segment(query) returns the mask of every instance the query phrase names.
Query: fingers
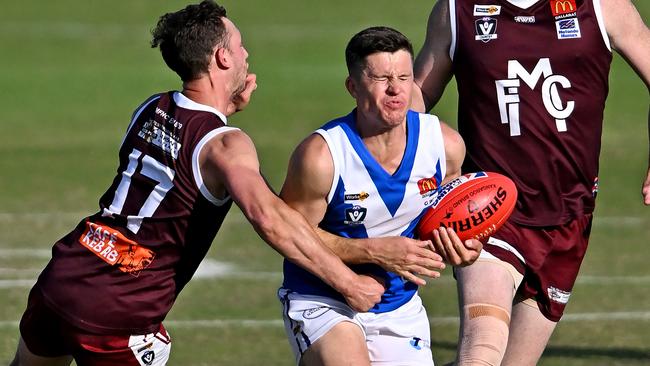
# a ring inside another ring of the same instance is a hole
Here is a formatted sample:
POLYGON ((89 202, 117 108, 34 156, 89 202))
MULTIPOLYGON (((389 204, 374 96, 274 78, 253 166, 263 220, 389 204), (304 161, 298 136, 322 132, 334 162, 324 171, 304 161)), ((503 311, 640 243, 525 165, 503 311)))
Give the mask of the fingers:
POLYGON ((455 266, 465 266, 474 262, 478 256, 483 245, 477 240, 472 239, 468 240, 463 243, 454 231, 450 228, 439 227, 441 228, 433 231, 434 241, 434 245, 437 251, 445 258, 447 262, 455 266))

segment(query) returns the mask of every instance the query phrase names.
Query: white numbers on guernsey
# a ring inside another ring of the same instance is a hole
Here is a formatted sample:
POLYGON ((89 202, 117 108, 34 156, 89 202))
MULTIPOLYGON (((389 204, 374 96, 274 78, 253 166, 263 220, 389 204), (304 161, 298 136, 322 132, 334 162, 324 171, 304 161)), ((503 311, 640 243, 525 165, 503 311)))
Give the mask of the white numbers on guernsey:
POLYGON ((566 120, 574 110, 575 101, 568 101, 564 106, 558 91, 558 86, 567 89, 572 87, 571 83, 565 76, 553 74, 549 58, 541 58, 530 74, 517 60, 508 60, 508 79, 496 80, 496 90, 502 124, 509 124, 511 136, 521 136, 519 107, 520 101, 519 90, 522 80, 532 91, 542 77, 544 80, 541 87, 542 95, 542 101, 547 111, 555 120, 557 132, 567 132, 566 120))
POLYGON ((129 156, 129 162, 126 170, 122 172, 121 180, 116 190, 114 198, 109 208, 104 210, 103 215, 108 216, 115 214, 121 214, 123 208, 126 200, 133 176, 135 174, 141 160, 141 165, 140 174, 153 180, 158 183, 149 195, 140 209, 137 216, 131 215, 127 216, 127 227, 132 233, 138 233, 144 217, 151 217, 159 206, 169 190, 173 187, 173 180, 175 175, 175 171, 148 155, 143 155, 141 151, 134 148, 129 156))

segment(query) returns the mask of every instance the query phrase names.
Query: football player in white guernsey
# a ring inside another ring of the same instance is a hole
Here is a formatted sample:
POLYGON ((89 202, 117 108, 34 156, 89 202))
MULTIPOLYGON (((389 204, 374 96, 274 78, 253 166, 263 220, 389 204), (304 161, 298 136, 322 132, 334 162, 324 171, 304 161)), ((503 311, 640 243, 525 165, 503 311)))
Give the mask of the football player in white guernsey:
POLYGON ((415 225, 443 182, 459 175, 465 151, 463 142, 458 133, 431 115, 419 114, 409 110, 413 79, 413 49, 407 37, 388 27, 372 27, 359 32, 350 41, 346 49, 346 60, 349 72, 345 85, 356 102, 356 107, 350 114, 327 123, 299 145, 292 156, 281 196, 289 205, 303 214, 312 225, 320 228, 324 242, 347 263, 360 273, 368 273, 385 282, 386 291, 380 303, 367 312, 354 312, 336 291, 286 260, 284 266, 284 283, 278 294, 284 306, 285 328, 298 365, 433 365, 428 318, 417 292, 417 286, 426 283, 420 276, 436 278, 444 267, 443 259, 435 251, 444 251, 451 264, 468 265, 478 257, 482 244, 475 240, 461 241, 453 231, 435 231, 435 243, 414 240, 415 225))

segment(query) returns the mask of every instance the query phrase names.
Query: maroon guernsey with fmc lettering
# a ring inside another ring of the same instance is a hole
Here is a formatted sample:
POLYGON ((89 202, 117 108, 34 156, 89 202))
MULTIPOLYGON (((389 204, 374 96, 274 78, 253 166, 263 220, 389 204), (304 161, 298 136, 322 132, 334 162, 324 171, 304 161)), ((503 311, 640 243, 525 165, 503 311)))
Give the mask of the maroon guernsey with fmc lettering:
POLYGON ((458 128, 468 146, 464 172, 480 170, 499 172, 513 179, 519 191, 519 199, 511 220, 521 224, 535 226, 559 225, 593 211, 598 184, 598 163, 604 106, 608 91, 608 75, 612 56, 603 23, 598 0, 541 0, 524 10, 505 0, 449 0, 452 29, 452 45, 450 51, 459 94, 458 128))
POLYGON ((48 305, 73 324, 90 332, 116 334, 143 334, 157 331, 180 291, 190 279, 207 252, 231 204, 229 197, 215 198, 203 184, 198 165, 198 154, 203 144, 216 135, 234 129, 225 125, 226 117, 216 109, 196 103, 176 91, 152 96, 136 110, 119 152, 119 166, 113 183, 100 200, 100 212, 81 221, 77 228, 54 245, 51 260, 38 279, 34 291, 41 291, 48 305))

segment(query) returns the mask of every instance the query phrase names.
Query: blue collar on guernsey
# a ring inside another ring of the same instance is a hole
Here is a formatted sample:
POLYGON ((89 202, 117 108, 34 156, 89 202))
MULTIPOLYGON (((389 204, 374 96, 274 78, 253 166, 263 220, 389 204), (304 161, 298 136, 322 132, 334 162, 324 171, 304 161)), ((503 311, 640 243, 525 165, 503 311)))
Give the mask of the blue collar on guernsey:
POLYGON ((400 198, 404 196, 406 187, 406 183, 410 178, 415 156, 417 150, 420 130, 420 126, 418 113, 408 110, 406 118, 406 129, 407 139, 404 153, 400 165, 396 171, 391 175, 379 164, 368 150, 362 140, 356 125, 357 121, 356 107, 350 114, 343 119, 341 126, 346 134, 351 144, 361 159, 372 180, 376 183, 377 189, 380 195, 385 202, 390 213, 394 216, 401 203, 400 201, 392 200, 388 199, 389 196, 397 194, 400 198))

